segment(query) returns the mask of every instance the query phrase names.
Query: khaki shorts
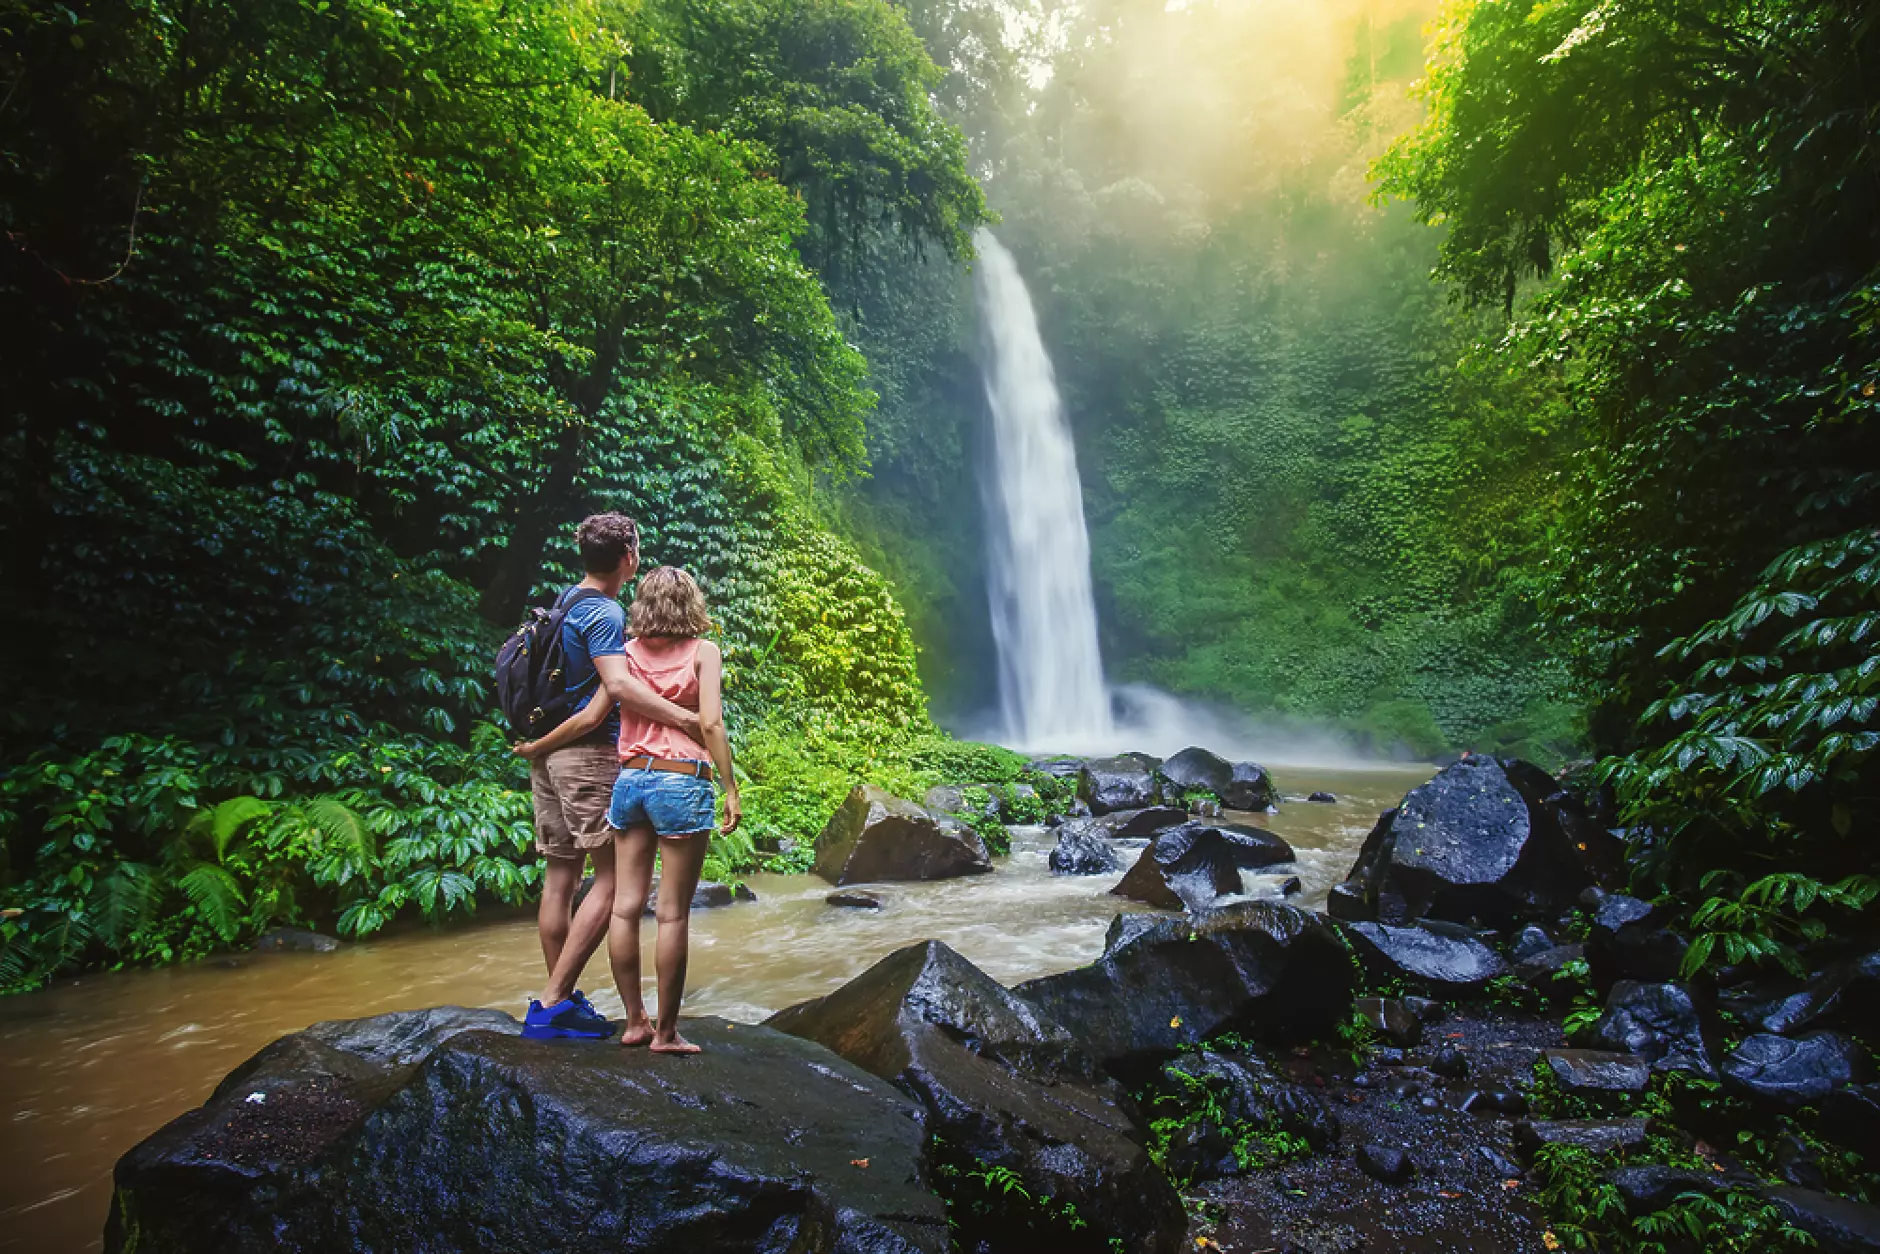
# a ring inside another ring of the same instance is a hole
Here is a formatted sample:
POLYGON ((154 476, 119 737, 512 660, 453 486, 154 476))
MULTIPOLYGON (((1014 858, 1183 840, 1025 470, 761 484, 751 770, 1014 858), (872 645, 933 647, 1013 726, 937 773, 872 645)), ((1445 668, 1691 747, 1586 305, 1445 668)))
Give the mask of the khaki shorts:
POLYGON ((615 831, 606 821, 615 783, 621 769, 615 744, 571 744, 531 763, 531 779, 537 850, 548 858, 580 858, 593 849, 610 845, 615 831))

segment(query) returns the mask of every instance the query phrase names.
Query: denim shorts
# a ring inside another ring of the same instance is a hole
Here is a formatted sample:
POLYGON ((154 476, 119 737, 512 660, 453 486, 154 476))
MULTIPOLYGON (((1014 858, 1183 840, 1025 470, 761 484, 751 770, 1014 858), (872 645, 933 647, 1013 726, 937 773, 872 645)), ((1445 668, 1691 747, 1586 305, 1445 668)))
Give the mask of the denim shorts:
POLYGON ((715 788, 710 780, 676 773, 646 769, 621 770, 614 785, 607 823, 620 830, 649 824, 658 836, 674 836, 709 831, 715 827, 715 788))

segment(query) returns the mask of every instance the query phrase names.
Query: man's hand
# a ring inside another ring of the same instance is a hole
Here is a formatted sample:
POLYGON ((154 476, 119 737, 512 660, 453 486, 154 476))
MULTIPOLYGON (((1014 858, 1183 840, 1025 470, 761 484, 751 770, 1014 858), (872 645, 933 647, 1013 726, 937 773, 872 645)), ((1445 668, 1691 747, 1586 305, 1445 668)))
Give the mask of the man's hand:
POLYGON ((733 832, 741 822, 741 806, 738 792, 734 786, 726 789, 723 795, 724 805, 724 818, 719 829, 726 834, 733 832))
POLYGON ((537 746, 539 742, 531 740, 519 741, 512 745, 512 753, 529 760, 533 761, 541 754, 537 746))

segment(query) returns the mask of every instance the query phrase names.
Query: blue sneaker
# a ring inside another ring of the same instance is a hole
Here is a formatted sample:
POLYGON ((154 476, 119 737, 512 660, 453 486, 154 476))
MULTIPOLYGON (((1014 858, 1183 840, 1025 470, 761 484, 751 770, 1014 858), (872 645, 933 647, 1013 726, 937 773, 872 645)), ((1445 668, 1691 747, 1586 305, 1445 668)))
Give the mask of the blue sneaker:
POLYGON ((576 989, 569 995, 569 1000, 589 1014, 597 1018, 605 1018, 580 989, 576 989))
POLYGON ((612 1029, 607 1020, 571 999, 545 1007, 535 1000, 530 1001, 521 1036, 533 1039, 578 1038, 585 1039, 599 1039, 611 1035, 612 1029))

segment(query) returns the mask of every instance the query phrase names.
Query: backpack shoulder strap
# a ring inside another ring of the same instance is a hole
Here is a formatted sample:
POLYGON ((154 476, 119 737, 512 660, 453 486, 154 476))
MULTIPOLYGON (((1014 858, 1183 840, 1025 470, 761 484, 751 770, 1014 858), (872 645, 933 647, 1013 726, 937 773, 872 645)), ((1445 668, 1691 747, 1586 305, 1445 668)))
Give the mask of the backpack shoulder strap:
POLYGON ((555 609, 566 610, 585 600, 597 598, 604 598, 605 594, 596 589, 579 585, 575 585, 560 595, 555 604, 555 609))

